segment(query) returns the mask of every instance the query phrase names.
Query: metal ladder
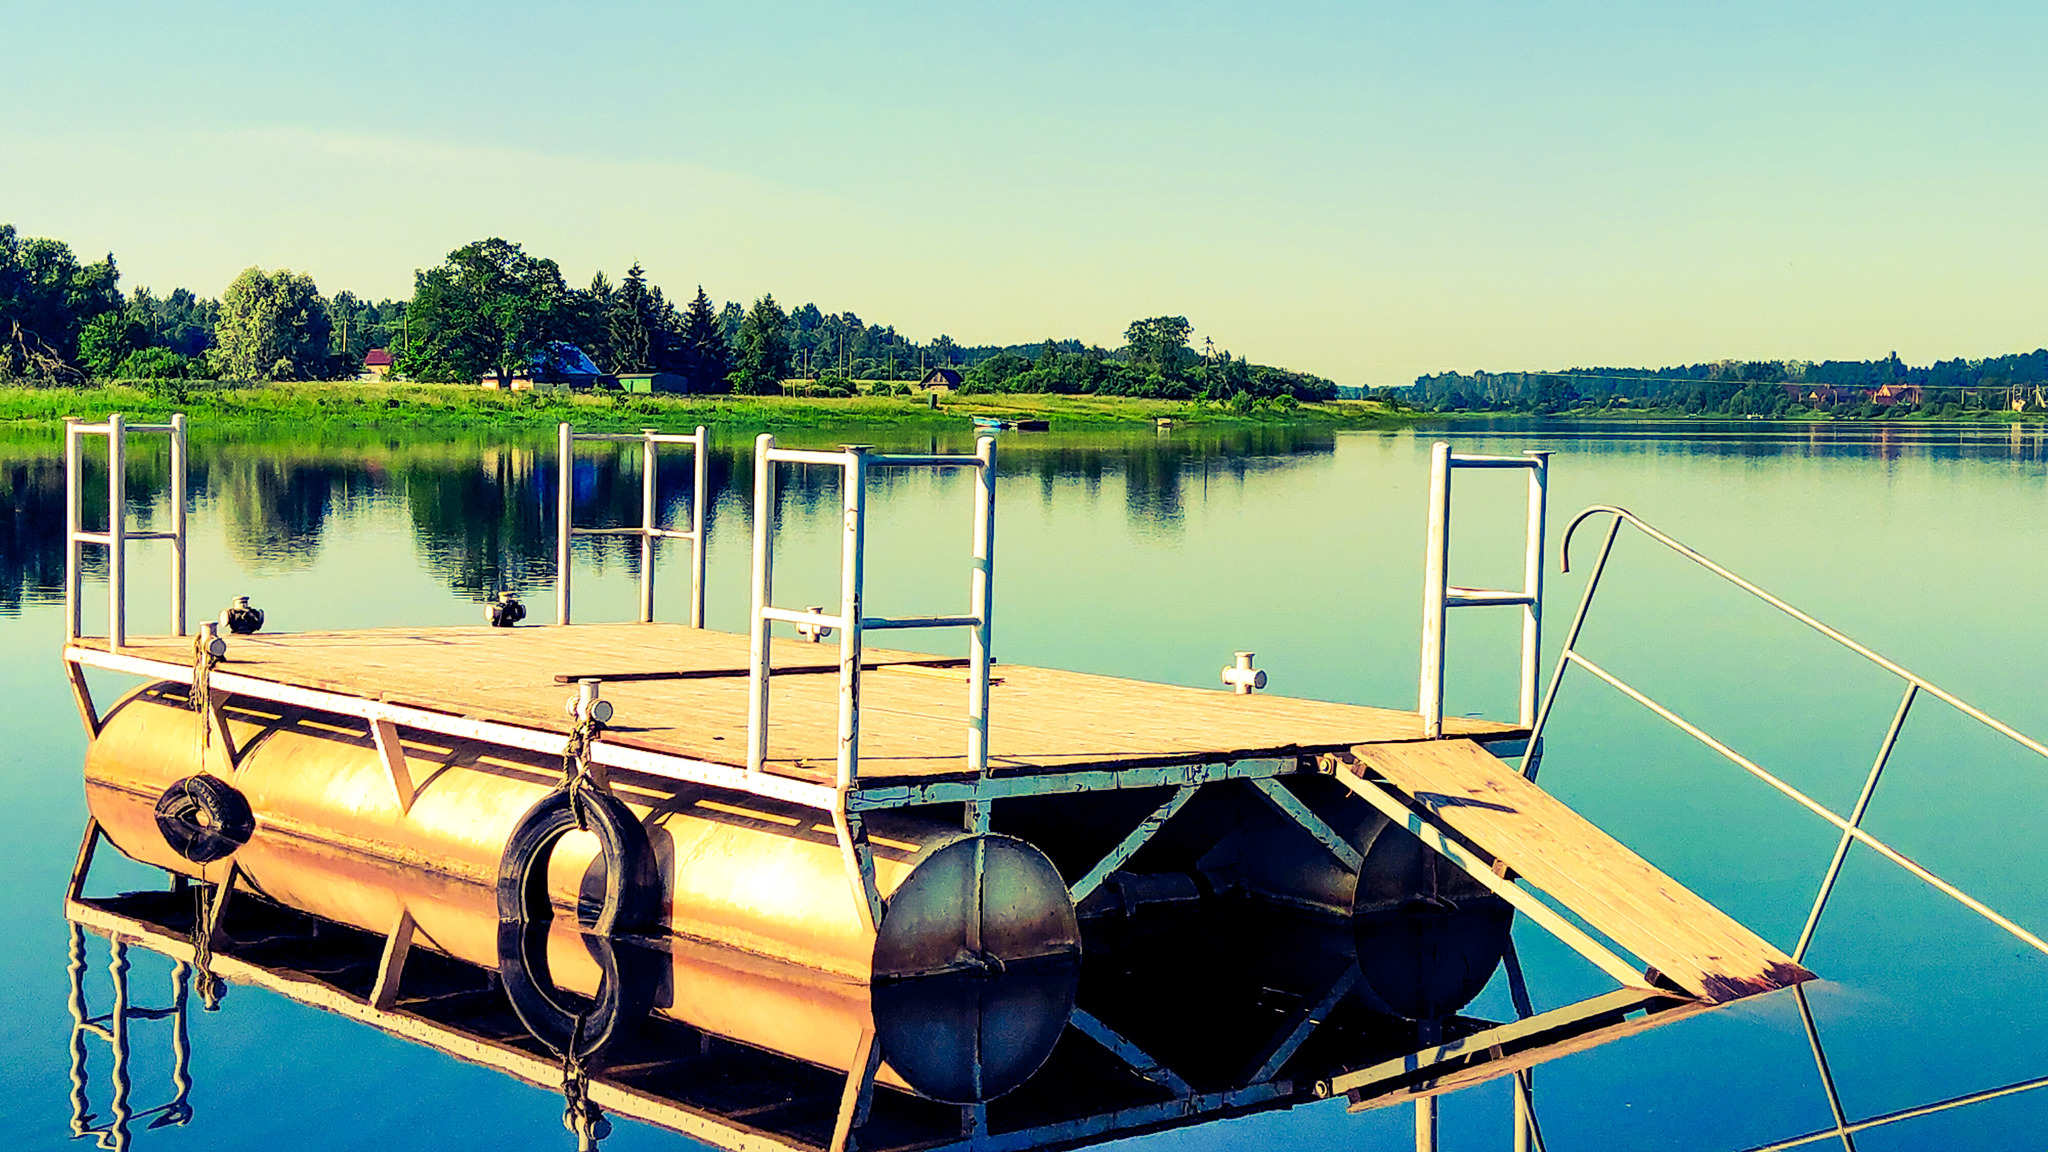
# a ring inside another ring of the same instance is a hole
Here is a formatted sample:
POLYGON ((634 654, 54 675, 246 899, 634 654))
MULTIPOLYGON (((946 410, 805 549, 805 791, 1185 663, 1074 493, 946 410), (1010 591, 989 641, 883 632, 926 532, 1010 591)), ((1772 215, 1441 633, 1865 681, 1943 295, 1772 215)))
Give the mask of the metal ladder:
POLYGON ((1426 540, 1419 707, 1426 739, 1442 737, 1447 613, 1450 608, 1520 606, 1523 612, 1518 723, 1522 728, 1533 728, 1537 715, 1547 500, 1548 451, 1529 451, 1520 456, 1453 454, 1448 443, 1438 442, 1433 446, 1426 540), (1519 592, 1450 586, 1448 579, 1452 473, 1461 469, 1520 469, 1528 471, 1528 505, 1523 587, 1519 592))
POLYGON ((129 424, 118 411, 101 423, 85 423, 73 417, 65 417, 66 517, 67 544, 65 597, 68 638, 77 639, 83 634, 83 545, 94 544, 107 548, 109 601, 108 643, 111 650, 126 644, 126 545, 135 541, 170 540, 170 636, 186 635, 187 520, 188 468, 186 417, 178 412, 165 424, 129 424), (126 516, 128 435, 164 433, 170 437, 170 530, 164 531, 130 530, 126 516), (82 529, 82 439, 88 435, 106 436, 108 447, 108 531, 91 533, 82 529))
MULTIPOLYGON (((856 786, 859 778, 859 694, 864 634, 869 631, 959 627, 969 629, 966 759, 970 770, 985 777, 988 764, 987 730, 992 599, 995 452, 993 437, 978 438, 975 455, 889 455, 856 444, 835 452, 780 449, 770 433, 757 437, 749 695, 748 770, 761 772, 768 757, 770 639, 772 624, 782 622, 813 629, 839 629, 840 647, 837 786, 843 791, 856 786), (866 482, 869 469, 885 467, 967 468, 975 471, 973 539, 967 614, 887 618, 863 615, 863 598, 866 482), (773 601, 773 540, 776 526, 777 466, 788 462, 842 469, 844 505, 840 605, 837 614, 777 607, 773 601)), ((986 823, 984 813, 968 817, 986 823)))
POLYGON ((557 567, 556 593, 557 625, 571 623, 572 540, 577 536, 637 536, 641 543, 639 622, 654 621, 653 573, 656 539, 687 539, 692 543, 690 627, 704 627, 705 540, 704 533, 708 438, 704 425, 688 435, 666 434, 647 427, 634 434, 576 433, 568 422, 558 425, 557 567), (574 483, 574 445, 579 442, 638 443, 642 445, 642 522, 639 527, 579 528, 573 525, 574 483), (656 503, 657 449, 660 444, 690 445, 693 457, 691 528, 683 532, 659 527, 656 503))
POLYGON ((91 1137, 99 1148, 118 1151, 130 1147, 133 1138, 131 1128, 136 1121, 146 1121, 149 1129, 184 1125, 192 1119, 189 1029, 187 1011, 192 966, 183 960, 173 963, 170 1004, 162 1007, 139 1007, 129 1002, 127 944, 117 936, 110 939, 108 971, 113 984, 114 1004, 107 1013, 91 1014, 85 1001, 85 930, 74 921, 69 926, 68 971, 70 985, 68 1003, 72 1024, 69 1050, 73 1138, 91 1137), (166 1020, 171 1026, 172 1061, 170 1075, 173 1093, 168 1102, 138 1110, 131 1103, 129 1022, 136 1020, 166 1020), (107 1042, 112 1056, 112 1114, 102 1122, 94 1115, 88 1098, 87 1037, 92 1036, 107 1042))

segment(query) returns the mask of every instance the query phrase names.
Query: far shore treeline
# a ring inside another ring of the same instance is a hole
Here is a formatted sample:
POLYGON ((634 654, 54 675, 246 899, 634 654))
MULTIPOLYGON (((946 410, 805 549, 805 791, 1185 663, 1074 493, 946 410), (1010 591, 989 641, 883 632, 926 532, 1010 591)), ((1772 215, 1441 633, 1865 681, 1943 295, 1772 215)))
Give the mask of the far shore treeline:
POLYGON ((1778 361, 1722 361, 1664 368, 1574 368, 1563 372, 1451 373, 1420 376, 1412 387, 1385 392, 1417 408, 1443 412, 1512 412, 1548 415, 1640 412, 1748 417, 1894 417, 1912 415, 1946 418, 1998 412, 2040 412, 2048 409, 2048 348, 2032 352, 1979 359, 1950 359, 1919 367, 1904 364, 1895 352, 1880 360, 1778 361))
POLYGON ((545 371, 574 345, 604 374, 672 373, 698 394, 845 396, 906 391, 932 367, 961 372, 958 392, 1079 394, 1225 402, 1242 408, 1334 399, 1338 386, 1319 376, 1249 362, 1224 350, 1190 348, 1191 325, 1184 316, 1158 316, 1131 322, 1123 346, 1110 350, 1070 338, 1007 346, 961 346, 944 334, 921 344, 849 312, 827 313, 809 302, 787 310, 769 293, 751 303, 716 302, 698 285, 683 303, 648 279, 637 262, 614 281, 600 271, 585 288, 567 285, 557 264, 498 237, 464 244, 435 267, 418 272, 409 300, 369 300, 344 290, 325 296, 308 274, 249 267, 213 299, 186 289, 121 291, 115 257, 83 264, 61 240, 20 236, 12 225, 0 224, 0 381, 65 385, 134 380, 180 396, 192 381, 312 381, 357 379, 373 349, 386 352, 395 375, 413 381, 475 384, 545 371))

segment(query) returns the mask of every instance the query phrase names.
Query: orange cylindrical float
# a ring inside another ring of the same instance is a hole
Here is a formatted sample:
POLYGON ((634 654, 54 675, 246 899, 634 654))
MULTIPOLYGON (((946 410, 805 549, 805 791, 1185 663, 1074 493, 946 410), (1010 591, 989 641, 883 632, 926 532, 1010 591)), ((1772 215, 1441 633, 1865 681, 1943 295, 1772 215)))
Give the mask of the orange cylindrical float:
MULTIPOLYGON (((411 732, 403 734, 404 767, 415 795, 405 804, 363 720, 236 697, 221 709, 236 752, 232 765, 217 735, 207 741, 182 685, 158 683, 131 692, 110 711, 86 758, 88 805, 113 844, 132 859, 218 883, 235 864, 252 888, 292 908, 378 932, 388 931, 403 901, 423 937, 451 955, 476 960, 495 931, 494 886, 507 839, 526 811, 562 781, 559 760, 495 745, 411 732), (174 782, 206 771, 239 791, 255 816, 256 833, 230 858, 201 866, 172 850, 153 820, 153 805, 174 782), (376 884, 336 883, 336 872, 385 876, 376 884)), ((813 809, 612 769, 611 787, 649 832, 662 888, 663 928, 674 936, 803 967, 857 984, 1076 954, 1080 935, 1065 883, 1042 852, 1010 836, 969 834, 949 823, 897 812, 868 816, 876 884, 888 908, 877 933, 863 928, 830 814, 813 809)), ((603 866, 593 837, 573 832, 556 848, 549 865, 548 898, 566 913, 602 892, 603 866)))

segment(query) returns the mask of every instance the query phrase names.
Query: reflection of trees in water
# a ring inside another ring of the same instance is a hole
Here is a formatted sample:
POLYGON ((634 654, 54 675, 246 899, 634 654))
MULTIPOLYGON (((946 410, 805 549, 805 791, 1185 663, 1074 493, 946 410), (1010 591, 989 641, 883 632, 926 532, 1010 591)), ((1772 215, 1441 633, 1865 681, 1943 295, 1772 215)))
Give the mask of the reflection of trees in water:
MULTIPOLYGON (((549 441, 512 442, 467 436, 402 442, 380 437, 356 443, 194 442, 191 487, 197 513, 217 505, 232 557, 254 569, 275 571, 309 567, 336 517, 402 497, 427 568, 451 588, 481 601, 501 589, 531 594, 553 583, 557 462, 549 441)), ((1000 471, 1007 477, 1037 476, 1043 500, 1064 484, 1076 484, 1084 499, 1095 499, 1105 477, 1123 477, 1128 515, 1156 528, 1180 529, 1187 485, 1209 475, 1244 475, 1295 454, 1329 452, 1333 436, 1314 430, 1250 428, 1215 434, 1200 431, 1004 436, 999 446, 1000 471)), ((64 550, 61 442, 35 448, 0 465, 0 612, 16 612, 20 603, 61 600, 64 550)), ((579 526, 638 526, 641 518, 640 447, 628 445, 579 445, 575 466, 576 521, 579 526)), ((734 434, 715 442, 707 464, 712 501, 707 507, 708 529, 722 504, 750 530, 753 477, 752 437, 734 434)), ((779 513, 790 520, 835 519, 842 499, 838 469, 792 466, 781 469, 779 513)), ((162 520, 169 465, 163 445, 134 444, 129 479, 131 521, 141 527, 162 520)), ((664 526, 687 526, 692 472, 687 451, 664 449, 657 479, 657 507, 664 526)), ((639 574, 639 543, 631 537, 578 537, 577 563, 639 574)), ((973 433, 883 435, 876 450, 896 452, 972 452, 973 433)), ((104 525, 105 471, 89 450, 84 513, 88 528, 104 525)), ((923 482, 892 469, 871 476, 872 501, 923 482)), ((835 448, 838 439, 824 432, 790 443, 835 448)), ((104 573, 100 549, 87 549, 88 575, 104 573)), ((664 542, 658 547, 671 556, 686 542, 664 542)))
MULTIPOLYGON (((65 485, 61 441, 47 454, 0 460, 0 615, 16 615, 23 603, 61 602, 64 590, 65 558, 65 485)), ((127 480, 127 509, 131 528, 148 529, 162 526, 155 522, 168 481, 168 452, 152 455, 145 449, 131 448, 131 463, 127 480)), ((106 529, 106 476, 103 457, 87 452, 80 521, 88 531, 106 529)), ((83 568, 87 579, 105 579, 105 549, 89 545, 83 552, 83 568)))
POLYGON ((0 463, 0 614, 16 615, 24 598, 37 602, 62 598, 64 574, 64 484, 62 459, 16 460, 0 463))
MULTIPOLYGON (((286 457, 238 453, 206 460, 194 470, 203 473, 204 490, 221 504, 229 554, 258 572, 292 571, 310 567, 330 516, 339 510, 356 508, 374 497, 380 487, 378 479, 359 459, 286 457)), ((195 490, 201 477, 195 474, 195 490)))

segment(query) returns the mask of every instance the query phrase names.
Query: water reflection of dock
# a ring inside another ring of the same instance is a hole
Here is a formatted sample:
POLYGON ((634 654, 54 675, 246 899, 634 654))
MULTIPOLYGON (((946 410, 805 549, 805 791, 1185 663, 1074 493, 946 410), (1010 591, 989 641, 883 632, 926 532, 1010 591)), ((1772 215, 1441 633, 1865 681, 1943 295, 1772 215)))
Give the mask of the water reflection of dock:
MULTIPOLYGON (((1462 1007, 1494 975, 1505 942, 1494 911, 1376 923, 1362 938, 1324 920, 1242 907, 1130 924, 1102 934, 1082 964, 877 989, 822 983, 805 969, 751 963, 722 951, 672 944, 663 951, 654 1014, 591 1073, 587 1099, 604 1109, 727 1149, 831 1150, 940 1148, 1012 1150, 1078 1146, 1348 1095, 1355 1109, 1381 1107, 1462 1089, 1705 1010, 1706 1005, 1667 993, 1616 993, 1506 1023, 1461 1014, 1462 1007), (1453 955, 1474 966, 1446 987, 1431 969, 1453 955), (1199 973, 1174 962, 1194 949, 1212 958, 1199 973)), ((415 973, 413 987, 389 1009, 369 1002, 383 941, 258 899, 238 903, 223 926, 228 943, 206 959, 213 974, 331 1012, 551 1091, 562 1087, 561 1061, 522 1028, 489 968, 439 960, 415 973)), ((161 891, 71 902, 67 915, 90 931, 192 964, 190 898, 161 891)))

